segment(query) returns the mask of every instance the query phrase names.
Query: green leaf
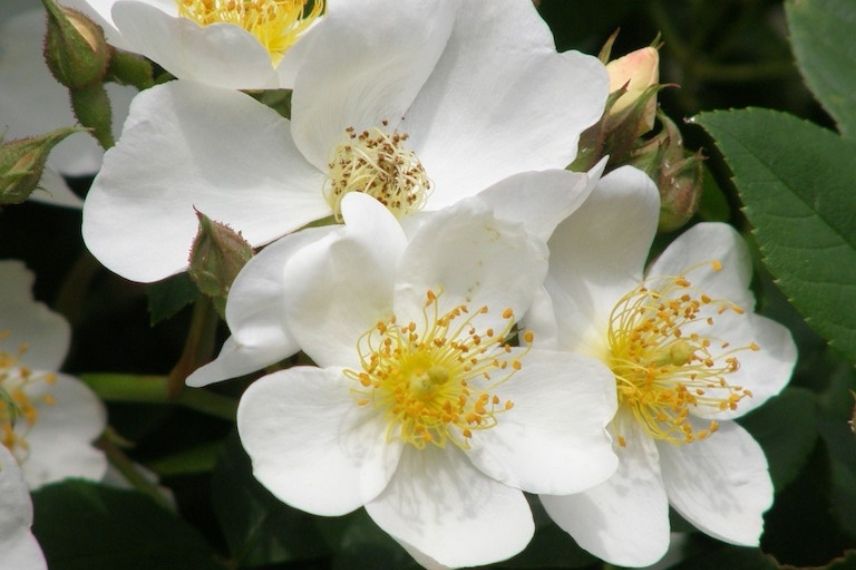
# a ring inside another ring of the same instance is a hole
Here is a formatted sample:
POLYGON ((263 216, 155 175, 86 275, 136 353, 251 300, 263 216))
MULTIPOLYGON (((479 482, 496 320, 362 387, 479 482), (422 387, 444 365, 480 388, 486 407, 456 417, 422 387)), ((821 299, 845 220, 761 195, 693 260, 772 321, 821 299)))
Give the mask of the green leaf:
POLYGON ((150 319, 150 324, 153 326, 163 320, 170 318, 186 306, 196 301, 199 297, 199 291, 186 273, 181 273, 150 285, 147 290, 150 319))
POLYGON ((223 446, 221 441, 203 443, 186 450, 160 458, 146 464, 149 468, 162 477, 203 473, 213 470, 221 453, 223 446))
POLYGON ((235 433, 228 439, 212 480, 213 507, 233 558, 239 567, 251 567, 291 561, 318 558, 328 555, 328 550, 322 534, 313 523, 314 517, 285 505, 264 488, 252 475, 251 464, 235 433))
POLYGON ((46 556, 51 570, 177 570, 223 570, 222 566, 215 562, 214 554, 197 531, 169 512, 157 506, 151 499, 137 492, 115 489, 76 479, 45 487, 33 493, 34 513, 34 532, 46 556))
POLYGON ((686 559, 679 564, 669 567, 669 570, 718 570, 726 568, 730 570, 777 570, 779 566, 774 559, 762 552, 757 548, 748 548, 726 545, 722 545, 710 549, 706 549, 686 559))
POLYGON ((703 189, 699 203, 698 216, 705 221, 729 222, 731 216, 730 206, 725 195, 706 166, 703 171, 703 189))
POLYGON ((856 41, 856 4, 851 0, 790 0, 786 5, 786 9, 791 38, 798 65, 809 87, 823 106, 836 121, 842 134, 850 138, 856 137, 856 41))
POLYGON ((789 388, 739 421, 747 429, 763 448, 769 464, 771 478, 777 491, 781 490, 796 478, 816 445, 818 434, 816 428, 816 408, 814 394, 808 390, 800 388, 789 388))
POLYGON ((856 194, 853 189, 856 178, 856 145, 825 129, 783 113, 759 109, 702 113, 696 119, 714 138, 731 170, 765 263, 779 286, 815 330, 852 360, 856 361, 856 214, 856 194))

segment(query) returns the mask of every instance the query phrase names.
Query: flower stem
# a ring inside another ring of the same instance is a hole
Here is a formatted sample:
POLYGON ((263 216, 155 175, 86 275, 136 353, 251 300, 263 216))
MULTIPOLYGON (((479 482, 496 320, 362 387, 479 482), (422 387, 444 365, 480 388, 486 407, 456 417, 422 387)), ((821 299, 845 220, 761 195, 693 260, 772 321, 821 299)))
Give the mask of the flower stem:
POLYGON ((236 416, 237 403, 234 399, 200 389, 182 391, 179 395, 173 398, 169 394, 168 378, 164 376, 151 376, 105 373, 84 373, 79 377, 104 401, 178 405, 208 415, 230 421, 234 421, 236 416))
POLYGON ((173 510, 173 506, 170 503, 164 496, 158 486, 149 480, 139 472, 137 468, 127 455, 106 436, 102 436, 96 444, 106 455, 108 460, 133 487, 139 491, 149 496, 160 506, 168 510, 173 510))
POLYGON ((219 322, 219 318, 210 299, 203 295, 195 303, 191 320, 190 328, 181 357, 168 375, 168 395, 172 398, 177 398, 183 393, 185 379, 199 366, 210 361, 213 353, 216 328, 219 322))

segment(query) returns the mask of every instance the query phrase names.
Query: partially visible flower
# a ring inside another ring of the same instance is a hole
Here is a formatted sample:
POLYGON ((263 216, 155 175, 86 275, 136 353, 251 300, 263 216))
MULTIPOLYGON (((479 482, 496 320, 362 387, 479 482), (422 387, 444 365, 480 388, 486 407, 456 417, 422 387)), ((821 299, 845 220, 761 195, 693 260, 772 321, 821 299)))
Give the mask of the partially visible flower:
MULTIPOLYGON (((786 386, 796 359, 796 347, 787 328, 753 312, 754 300, 749 288, 752 271, 748 248, 733 228, 724 224, 700 223, 675 240, 644 273, 643 267, 657 227, 660 200, 654 184, 641 172, 627 166, 605 176, 585 204, 557 228, 550 241, 551 259, 546 288, 549 296, 530 311, 526 323, 544 347, 595 356, 611 368, 618 392, 619 410, 609 427, 620 462, 617 473, 606 482, 586 492, 563 497, 548 495, 540 497, 551 517, 584 548, 612 564, 641 567, 662 558, 669 544, 669 504, 700 530, 722 541, 740 545, 757 545, 763 528, 763 514, 772 504, 773 490, 763 450, 747 431, 731 420, 763 404, 786 386)), ((580 380, 568 374, 567 382, 580 380)))
POLYGON ((0 554, 0 570, 47 570, 47 564, 39 546, 30 529, 33 519, 33 510, 29 491, 14 457, 6 448, 0 445, 0 554))
POLYGON ((151 282, 187 268, 187 253, 197 229, 194 206, 214 220, 228 224, 255 248, 318 219, 340 217, 340 202, 349 192, 364 192, 377 198, 401 219, 419 210, 436 210, 474 194, 514 174, 535 170, 563 169, 574 159, 579 134, 601 116, 607 93, 606 71, 598 59, 573 52, 557 53, 551 33, 530 3, 513 0, 474 2, 438 0, 419 2, 351 0, 334 4, 313 32, 312 45, 296 78, 290 122, 246 94, 177 81, 145 91, 136 98, 119 144, 109 152, 84 206, 83 235, 89 248, 108 268, 131 280, 151 282))
POLYGON ((83 11, 102 26, 109 43, 119 48, 141 54, 154 61, 176 77, 218 87, 233 89, 262 89, 291 88, 303 50, 296 47, 320 17, 325 4, 323 0, 63 0, 63 4, 83 11))
POLYGON ((532 333, 517 329, 521 347, 510 347, 516 319, 527 309, 546 272, 547 252, 543 241, 534 238, 518 224, 498 220, 484 203, 471 199, 425 218, 409 239, 395 218, 373 198, 355 193, 342 200, 344 224, 293 255, 284 266, 270 268, 293 276, 282 285, 286 323, 303 349, 320 368, 298 367, 268 375, 253 383, 243 395, 238 410, 238 429, 258 480, 283 502, 317 515, 343 515, 364 505, 371 518, 423 564, 433 567, 475 566, 508 558, 525 548, 535 528, 523 491, 560 494, 583 490, 604 480, 614 471, 616 459, 604 429, 615 410, 615 393, 607 369, 592 358, 532 348, 532 333), (579 377, 577 382, 566 382, 566 373, 579 377))
POLYGON ((19 261, 2 261, 0 265, 0 442, 16 459, 31 490, 68 477, 81 477, 98 481, 104 474, 108 465, 103 452, 92 447, 91 443, 103 431, 106 422, 105 411, 96 396, 79 380, 57 372, 68 350, 70 335, 69 326, 64 319, 33 299, 31 291, 33 276, 19 261))
MULTIPOLYGON (((625 92, 615 101, 609 111, 610 116, 618 116, 627 110, 652 87, 658 84, 659 78, 659 53, 657 49, 651 46, 639 49, 607 63, 606 68, 609 75, 610 87, 610 93, 614 93, 624 88, 625 92)), ((657 104, 656 95, 652 95, 646 103, 642 121, 646 132, 653 129, 656 114, 657 104)))
MULTIPOLYGON (((55 129, 74 125, 76 121, 70 107, 68 91, 55 81, 42 58, 42 51, 46 16, 41 4, 34 0, 5 0, 0 22, 0 132, 6 141, 46 133, 55 129)), ((58 145, 51 153, 39 185, 42 190, 32 193, 32 200, 79 208, 82 202, 68 187, 62 176, 84 176, 94 174, 100 167, 102 152, 93 138, 84 132, 72 136, 58 145)), ((116 133, 124 120, 131 99, 135 91, 127 86, 107 85, 113 105, 113 122, 116 133)))

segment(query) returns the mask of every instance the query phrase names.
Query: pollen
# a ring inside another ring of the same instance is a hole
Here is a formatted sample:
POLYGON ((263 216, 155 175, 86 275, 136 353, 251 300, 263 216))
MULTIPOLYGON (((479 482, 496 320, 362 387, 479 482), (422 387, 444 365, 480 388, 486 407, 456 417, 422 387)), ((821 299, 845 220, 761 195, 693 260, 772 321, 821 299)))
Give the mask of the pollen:
POLYGON ((431 183, 423 166, 414 153, 406 147, 407 134, 396 131, 389 133, 385 131, 389 121, 383 120, 383 129, 375 127, 358 133, 352 126, 346 129, 342 142, 334 148, 328 166, 329 170, 323 191, 337 221, 341 221, 340 207, 342 199, 350 192, 361 192, 371 195, 385 206, 398 218, 422 208, 427 200, 431 189, 431 183))
MULTIPOLYGON (((57 377, 51 373, 40 373, 32 371, 21 363, 21 359, 28 350, 28 344, 21 343, 15 351, 11 352, 0 349, 0 443, 9 449, 20 463, 29 455, 29 446, 26 436, 39 419, 39 405, 55 405, 56 399, 48 393, 34 400, 30 395, 30 388, 37 383, 54 384, 57 377)), ((5 340, 11 335, 9 331, 1 331, 0 340, 5 340)))
POLYGON ((270 55, 272 63, 275 67, 288 50, 320 15, 324 7, 324 0, 314 0, 309 9, 307 0, 176 0, 180 16, 193 21, 202 26, 217 24, 231 24, 242 28, 254 36, 270 55))
MULTIPOLYGON (((735 348, 726 341, 703 334, 716 322, 708 316, 711 311, 718 315, 728 312, 743 314, 744 310, 730 301, 717 299, 696 290, 685 274, 638 286, 623 296, 613 308, 608 326, 609 364, 616 379, 619 404, 631 413, 647 433, 654 438, 676 444, 683 444, 705 439, 717 430, 718 425, 714 420, 703 429, 698 429, 690 422, 689 411, 700 408, 717 411, 735 410, 743 399, 751 396, 751 391, 729 383, 726 377, 740 368, 737 353, 761 349, 755 342, 735 348)), ((721 261, 709 264, 716 271, 721 270, 721 261)))
POLYGON ((466 305, 456 306, 445 312, 440 309, 441 294, 428 290, 421 323, 398 324, 394 318, 379 322, 360 337, 357 347, 362 370, 345 370, 345 375, 355 382, 352 389, 357 406, 375 406, 387 419, 387 441, 398 440, 422 450, 429 445, 444 447, 450 443, 462 449, 469 449, 471 440, 479 431, 494 428, 502 414, 511 410, 515 403, 496 392, 523 366, 522 362, 531 345, 532 333, 521 334, 528 344, 512 358, 507 357, 508 341, 514 328, 513 316, 505 319, 504 328, 491 335, 478 333, 476 323, 479 317, 489 312, 486 306, 473 311, 466 305))

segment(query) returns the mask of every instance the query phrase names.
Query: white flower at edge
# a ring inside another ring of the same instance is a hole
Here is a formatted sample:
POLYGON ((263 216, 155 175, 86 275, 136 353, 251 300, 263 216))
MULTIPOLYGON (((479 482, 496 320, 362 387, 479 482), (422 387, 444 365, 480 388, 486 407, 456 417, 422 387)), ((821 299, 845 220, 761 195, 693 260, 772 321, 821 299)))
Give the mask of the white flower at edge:
MULTIPOLYGON (((0 133, 6 141, 45 133, 58 128, 73 125, 77 122, 72 113, 67 90, 53 78, 44 61, 42 53, 46 24, 45 10, 37 0, 4 0, 3 12, 0 16, 0 133)), ((102 151, 92 137, 85 133, 77 133, 57 145, 51 153, 38 190, 31 195, 32 200, 79 208, 83 203, 67 186, 61 175, 84 176, 95 174, 101 164, 102 151)), ((108 84, 107 88, 112 102, 114 131, 118 133, 135 90, 128 87, 108 84)))
POLYGON ((0 444, 0 554, 0 570, 47 570, 47 564, 39 546, 30 529, 33 519, 33 507, 28 489, 15 459, 7 449, 0 444))
POLYGON ((498 220, 483 202, 472 199, 426 217, 409 239, 395 218, 373 198, 357 193, 343 198, 344 223, 291 256, 287 263, 270 269, 292 276, 281 285, 286 322, 302 348, 319 367, 296 367, 260 378, 245 391, 238 408, 238 429, 257 479, 283 502, 317 515, 343 515, 364 505, 370 517, 424 565, 431 567, 471 566, 505 559, 524 549, 535 528, 522 490, 539 493, 574 493, 607 479, 617 462, 605 430, 617 404, 608 369, 594 359, 531 347, 531 334, 520 329, 521 348, 506 345, 514 323, 530 303, 546 272, 547 252, 543 241, 533 237, 519 224, 498 220), (579 377, 579 382, 567 382, 568 373, 579 377))
POLYGON ((764 453, 748 432, 731 420, 755 408, 780 391, 789 380, 797 353, 788 329, 753 312, 754 300, 749 288, 752 271, 748 248, 735 230, 726 224, 700 223, 684 233, 643 273, 646 257, 655 234, 660 203, 656 187, 640 172, 627 166, 604 177, 585 203, 557 228, 549 242, 551 257, 545 292, 527 316, 526 325, 535 331, 536 345, 596 356, 613 369, 620 408, 610 428, 621 464, 612 479, 586 492, 564 497, 541 495, 548 514, 584 548, 610 563, 625 566, 647 566, 665 555, 669 542, 668 505, 706 534, 735 545, 757 545, 763 528, 763 514, 772 504, 773 490, 764 453))
POLYGON ((294 48, 315 23, 324 7, 324 0, 316 0, 310 5, 304 0, 134 0, 61 0, 64 5, 81 10, 103 27, 107 42, 119 48, 144 55, 178 78, 230 89, 264 89, 291 88, 300 58, 299 50, 294 48))
POLYGON ((386 202, 400 218, 420 209, 435 210, 472 195, 512 175, 533 170, 562 169, 575 158, 579 134, 601 116, 609 87, 605 68, 597 59, 574 52, 557 53, 549 30, 529 1, 497 0, 491 2, 368 0, 335 1, 312 32, 312 42, 295 80, 291 122, 246 94, 178 80, 143 92, 135 100, 118 145, 109 152, 84 206, 83 235, 88 247, 99 260, 116 273, 133 280, 151 282, 184 270, 198 223, 193 207, 239 231, 254 246, 262 245, 318 219, 337 215, 343 194, 362 190, 386 202))
POLYGON ((106 423, 105 410, 96 396, 79 380, 57 372, 68 351, 70 336, 69 326, 63 318, 32 298, 33 275, 18 261, 2 261, 0 265, 0 444, 9 449, 19 463, 25 479, 31 489, 69 477, 79 477, 99 481, 105 474, 107 462, 103 452, 92 447, 91 442, 102 433, 106 423))

